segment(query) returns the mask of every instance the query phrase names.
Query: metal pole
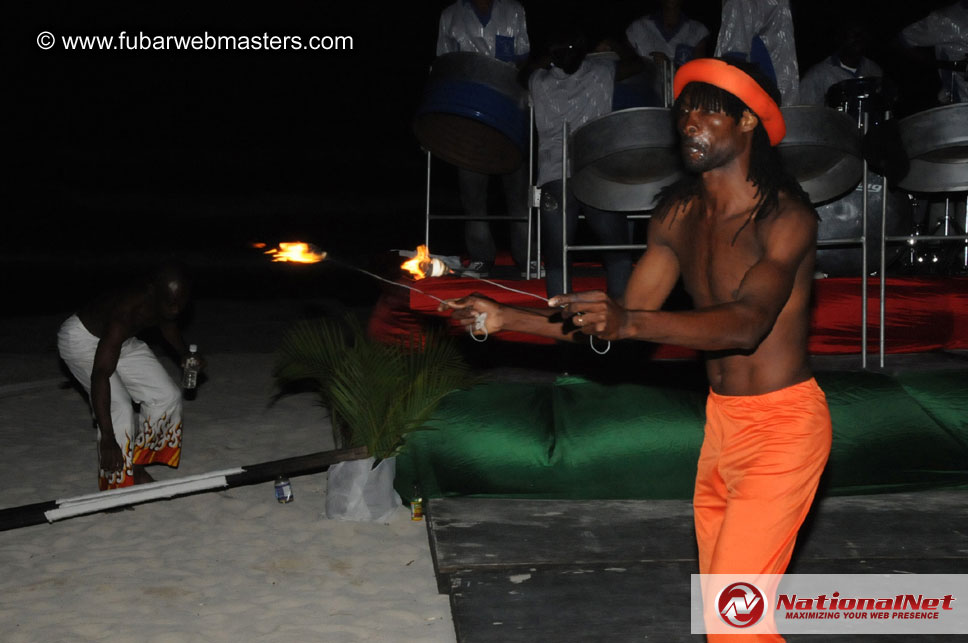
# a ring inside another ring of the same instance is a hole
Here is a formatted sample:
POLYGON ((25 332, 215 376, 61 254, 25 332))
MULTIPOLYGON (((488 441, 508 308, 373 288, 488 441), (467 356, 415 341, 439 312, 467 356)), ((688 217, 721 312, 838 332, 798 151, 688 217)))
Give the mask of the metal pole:
POLYGON ((532 191, 530 195, 532 204, 536 213, 536 254, 537 276, 539 279, 541 277, 542 245, 542 215, 540 205, 540 198, 541 192, 540 188, 536 186, 532 191))
MULTIPOLYGON (((862 302, 861 319, 861 365, 865 370, 867 366, 867 314, 868 310, 867 291, 867 245, 868 203, 868 165, 866 157, 863 162, 863 171, 862 175, 863 187, 862 210, 863 208, 862 223, 861 248, 862 252, 861 271, 861 296, 862 302)), ((868 116, 864 113, 864 130, 866 133, 868 116)))
POLYGON ((674 83, 674 79, 676 70, 674 60, 668 60, 668 79, 669 103, 668 107, 671 108, 673 105, 675 100, 674 83))
MULTIPOLYGON (((965 202, 965 208, 964 225, 962 231, 963 234, 968 235, 968 195, 966 195, 965 202)), ((966 241, 964 245, 962 265, 962 270, 968 270, 968 241, 966 241)))
POLYGON ((659 70, 661 77, 662 95, 663 107, 667 108, 670 106, 668 86, 667 60, 663 60, 659 70))
POLYGON ((881 198, 882 202, 881 213, 880 271, 879 314, 879 365, 883 370, 885 363, 885 323, 886 291, 886 239, 887 233, 886 224, 887 202, 887 179, 885 175, 882 179, 882 187, 881 198))
POLYGON ((560 208, 561 212, 562 256, 562 292, 568 293, 568 251, 567 226, 567 193, 568 167, 567 163, 568 159, 568 126, 567 122, 563 122, 562 127, 562 184, 560 208))
MULTIPOLYGON (((528 187, 524 197, 527 201, 528 214, 526 243, 527 243, 525 278, 529 281, 532 277, 531 273, 532 257, 532 247, 531 242, 533 226, 533 216, 534 212, 532 194, 534 179, 534 106, 530 95, 528 100, 529 108, 529 144, 528 167, 528 187)), ((540 268, 538 268, 538 274, 535 276, 540 276, 540 268)))
POLYGON ((535 187, 531 195, 532 203, 536 213, 536 246, 537 276, 541 278, 542 245, 542 214, 540 206, 540 198, 541 192, 540 187, 535 187))
POLYGON ((664 107, 669 108, 673 105, 674 97, 674 63, 667 59, 662 61, 661 71, 662 77, 663 99, 664 107))
POLYGON ((426 153, 427 158, 426 167, 425 203, 425 244, 429 255, 430 249, 429 237, 430 233, 430 200, 431 178, 431 154, 428 149, 426 153))
POLYGON ((948 236, 950 233, 950 198, 947 194, 945 197, 944 223, 943 232, 944 236, 948 236))

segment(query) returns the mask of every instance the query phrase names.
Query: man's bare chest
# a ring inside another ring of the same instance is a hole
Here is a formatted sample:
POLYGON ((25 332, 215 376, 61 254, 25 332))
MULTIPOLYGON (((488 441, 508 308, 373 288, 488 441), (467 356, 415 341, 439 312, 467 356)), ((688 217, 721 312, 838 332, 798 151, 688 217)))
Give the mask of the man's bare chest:
POLYGON ((754 221, 743 227, 743 221, 728 221, 723 223, 712 222, 696 225, 691 234, 685 234, 679 239, 678 250, 683 285, 696 306, 706 306, 735 301, 742 283, 748 272, 762 258, 763 250, 756 238, 754 221))

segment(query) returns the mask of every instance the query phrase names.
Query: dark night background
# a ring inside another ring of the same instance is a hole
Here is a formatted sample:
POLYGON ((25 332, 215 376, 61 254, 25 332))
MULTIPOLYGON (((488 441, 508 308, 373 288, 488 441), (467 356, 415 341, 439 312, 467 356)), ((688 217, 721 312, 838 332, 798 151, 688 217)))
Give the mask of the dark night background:
MULTIPOLYGON (((435 50, 438 15, 449 0, 400 3, 312 2, 240 3, 34 3, 8 22, 4 47, 8 106, 2 263, 6 310, 11 313, 68 309, 95 289, 105 274, 128 272, 169 252, 184 256, 198 267, 202 295, 268 297, 329 288, 319 278, 272 266, 246 244, 253 241, 310 240, 339 256, 372 268, 390 248, 412 248, 423 239, 424 158, 409 127, 435 50), (35 39, 42 30, 62 35, 221 35, 311 35, 352 36, 353 51, 88 51, 40 50, 35 39)), ((846 12, 867 19, 876 36, 872 56, 907 90, 900 102, 901 115, 934 106, 933 71, 909 62, 890 45, 899 29, 949 1, 793 1, 801 73, 835 49, 835 29, 846 12)), ((563 12, 578 16, 594 37, 622 34, 631 19, 653 10, 657 2, 597 1, 542 2, 525 0, 533 52, 540 50, 548 23, 563 12)), ((439 163, 435 165, 434 200, 436 210, 458 208, 454 170, 439 163)), ((462 246, 457 224, 435 223, 435 253, 460 253, 462 246)), ((686 13, 718 31, 720 2, 686 2, 686 13)), ((364 299, 376 293, 376 285, 345 274, 346 297, 364 299)))

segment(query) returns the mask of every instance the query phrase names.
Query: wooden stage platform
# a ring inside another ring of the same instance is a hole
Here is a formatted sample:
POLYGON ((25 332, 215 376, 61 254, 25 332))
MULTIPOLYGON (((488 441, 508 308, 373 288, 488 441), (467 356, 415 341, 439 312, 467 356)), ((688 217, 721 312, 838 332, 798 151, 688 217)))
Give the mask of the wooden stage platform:
MULTIPOLYGON (((654 641, 661 643, 702 642, 705 637, 690 634, 690 574, 698 573, 690 502, 672 500, 581 501, 462 498, 433 499, 428 505, 428 529, 440 592, 449 594, 459 643, 540 643, 654 641)), ((789 573, 830 574, 907 573, 965 574, 968 584, 968 541, 965 536, 968 491, 955 489, 908 493, 824 498, 817 502, 802 531, 789 573)), ((789 642, 884 641, 884 636, 788 635, 789 642)), ((915 638, 919 643, 954 642, 959 636, 923 635, 886 637, 900 642, 915 638)))

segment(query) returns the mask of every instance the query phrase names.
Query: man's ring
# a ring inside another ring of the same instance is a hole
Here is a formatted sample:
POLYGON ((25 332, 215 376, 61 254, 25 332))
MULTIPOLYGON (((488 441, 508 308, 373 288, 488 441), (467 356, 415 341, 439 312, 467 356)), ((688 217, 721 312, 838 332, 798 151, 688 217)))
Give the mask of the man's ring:
POLYGON ((580 312, 576 314, 576 318, 577 318, 576 322, 578 326, 582 326, 583 324, 583 312, 580 312))

